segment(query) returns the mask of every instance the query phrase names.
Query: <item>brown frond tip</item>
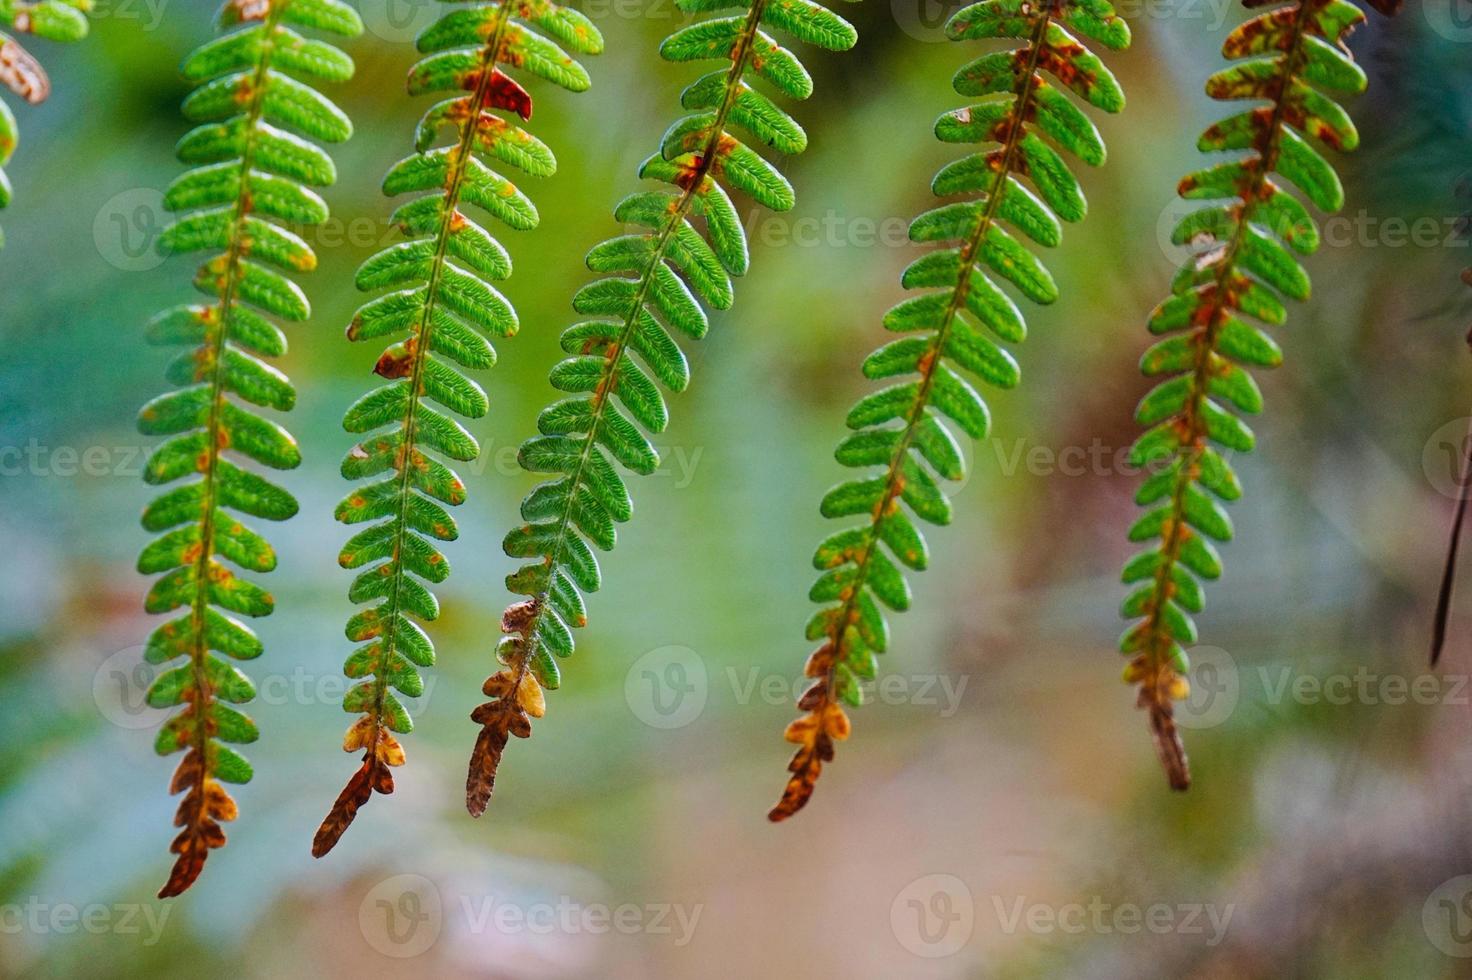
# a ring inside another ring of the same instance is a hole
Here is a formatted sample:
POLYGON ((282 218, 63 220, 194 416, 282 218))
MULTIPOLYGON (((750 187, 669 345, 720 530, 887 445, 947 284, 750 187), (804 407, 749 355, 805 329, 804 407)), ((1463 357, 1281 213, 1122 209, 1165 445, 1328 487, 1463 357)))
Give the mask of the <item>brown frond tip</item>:
POLYGON ((847 739, 851 726, 847 715, 833 699, 825 663, 833 658, 824 656, 829 647, 823 647, 809 660, 809 677, 816 671, 819 677, 804 693, 798 703, 799 708, 808 713, 791 722, 783 734, 786 740, 799 746, 788 766, 791 775, 780 800, 768 813, 768 820, 779 823, 797 814, 811 799, 824 764, 832 761, 835 755, 835 742, 847 739))
POLYGON ((1169 694, 1161 692, 1155 684, 1145 684, 1139 690, 1137 706, 1148 712, 1151 734, 1159 758, 1164 769, 1171 789, 1180 792, 1188 790, 1191 784, 1189 763, 1181 736, 1174 718, 1173 705, 1169 694))
MULTIPOLYGON (((483 686, 483 693, 492 700, 479 705, 471 714, 471 720, 482 726, 469 763, 466 786, 467 811, 475 818, 483 815, 489 804, 502 756, 511 736, 528 739, 532 731, 531 719, 543 717, 545 713, 545 700, 541 685, 523 662, 518 662, 491 676, 483 686)), ((502 626, 510 625, 513 613, 509 609, 502 626)), ((529 605, 522 602, 512 610, 529 605)))
POLYGON ((338 796, 331 810, 320 826, 313 839, 312 852, 314 857, 321 858, 331 851, 351 825, 359 809, 370 800, 374 791, 389 796, 394 790, 394 780, 387 764, 380 760, 372 749, 364 755, 362 764, 338 796))
POLYGON ((218 821, 233 821, 238 813, 235 802, 219 782, 206 775, 203 756, 196 750, 190 750, 176 770, 170 788, 171 795, 188 789, 176 812, 173 825, 183 828, 171 844, 170 851, 178 856, 167 881, 158 894, 159 899, 179 896, 191 886, 201 874, 210 850, 225 846, 226 837, 218 821))

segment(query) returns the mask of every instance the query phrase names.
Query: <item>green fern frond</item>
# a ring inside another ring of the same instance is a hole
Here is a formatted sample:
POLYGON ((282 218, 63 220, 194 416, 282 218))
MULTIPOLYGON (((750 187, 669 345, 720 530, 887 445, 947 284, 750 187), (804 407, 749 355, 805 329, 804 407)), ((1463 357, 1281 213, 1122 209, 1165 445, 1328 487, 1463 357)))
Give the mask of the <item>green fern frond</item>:
POLYGON ((210 850, 226 843, 219 822, 234 819, 238 809, 222 783, 244 783, 252 777, 251 765, 228 744, 251 743, 259 734, 252 720, 228 705, 251 701, 253 683, 227 659, 250 660, 263 653, 256 635, 226 612, 255 618, 271 613, 275 601, 264 589, 229 570, 225 561, 253 573, 271 571, 277 562, 271 545, 234 515, 277 521, 293 517, 299 506, 289 493, 228 455, 281 471, 299 465, 301 455, 291 434, 253 409, 287 411, 296 399, 289 379, 261 359, 284 353, 286 337, 269 317, 298 322, 311 315, 306 296, 286 274, 312 270, 317 258, 308 244, 285 227, 316 224, 327 218, 326 204, 311 187, 332 184, 336 174, 331 158, 310 140, 338 143, 352 134, 348 117, 307 82, 340 82, 352 77, 352 59, 332 45, 303 37, 293 27, 310 27, 350 37, 362 31, 358 15, 341 0, 229 0, 220 13, 221 28, 236 28, 193 51, 181 70, 196 87, 183 104, 184 115, 198 125, 180 140, 177 156, 192 167, 169 186, 164 204, 182 215, 165 232, 160 243, 167 252, 217 252, 199 267, 194 283, 210 302, 171 308, 150 322, 147 337, 154 344, 189 347, 170 364, 166 377, 181 388, 151 401, 140 413, 139 428, 144 435, 169 437, 147 460, 145 481, 159 486, 198 476, 155 499, 142 516, 145 529, 163 534, 144 550, 137 566, 143 574, 161 574, 145 600, 149 613, 188 610, 152 633, 145 657, 154 664, 189 658, 156 678, 146 697, 154 708, 183 707, 161 729, 155 747, 161 755, 185 751, 169 791, 185 794, 176 813, 175 866, 159 897, 178 895, 198 878, 210 850))
POLYGON ((344 709, 362 714, 347 732, 343 749, 363 752, 363 760, 317 832, 312 852, 319 857, 331 850, 372 794, 393 792, 392 767, 405 763, 397 737, 413 727, 408 712, 394 692, 414 697, 424 693, 419 668, 433 665, 435 648, 416 620, 433 621, 440 609, 426 583, 441 583, 450 571, 438 543, 456 538, 456 524, 443 505, 459 505, 466 489, 456 473, 430 453, 468 462, 480 454, 475 438, 439 407, 471 419, 489 411, 485 392, 459 369, 489 369, 496 355, 486 337, 511 337, 518 328, 515 310, 490 282, 510 276, 512 263, 505 249, 463 210, 468 204, 516 230, 529 230, 539 222, 535 206, 516 186, 483 162, 492 159, 539 178, 553 175, 556 161, 547 145, 492 109, 530 119, 533 101, 525 89, 496 66, 507 65, 577 93, 589 88, 588 74, 559 44, 580 55, 598 54, 604 45, 600 33, 584 15, 545 0, 503 0, 467 5, 446 14, 417 38, 424 57, 409 74, 409 94, 461 92, 430 107, 418 129, 415 154, 393 166, 383 183, 385 194, 422 194, 399 208, 391 218, 407 239, 376 254, 359 269, 356 286, 363 291, 393 290, 363 305, 347 331, 353 341, 403 336, 383 353, 374 370, 389 381, 350 407, 343 423, 348 432, 370 434, 349 453, 341 469, 346 479, 376 481, 353 491, 336 509, 340 522, 370 525, 349 540, 338 559, 344 568, 363 569, 350 588, 351 601, 376 603, 348 621, 347 637, 363 644, 345 663, 347 676, 361 680, 344 698, 344 709), (455 137, 447 147, 431 149, 439 131, 448 126, 455 137))
MULTIPOLYGON (((1344 204, 1340 179, 1314 143, 1351 151, 1359 139, 1348 113, 1324 91, 1355 94, 1367 85, 1343 40, 1365 15, 1344 0, 1302 0, 1261 13, 1230 32, 1222 54, 1236 63, 1208 78, 1207 91, 1214 99, 1264 102, 1209 127, 1197 142, 1200 152, 1238 155, 1183 178, 1177 190, 1184 199, 1216 202, 1186 216, 1173 232, 1174 243, 1198 247, 1173 280, 1171 296, 1153 311, 1147 326, 1163 338, 1142 355, 1141 372, 1162 381, 1140 401, 1135 419, 1148 430, 1132 446, 1131 463, 1149 471, 1135 498, 1147 511, 1128 531, 1131 542, 1155 542, 1127 562, 1121 579, 1133 587, 1122 605, 1122 616, 1137 621, 1121 637, 1120 650, 1131 658, 1123 679, 1139 687, 1138 706, 1149 713, 1150 730, 1172 789, 1185 790, 1191 784, 1188 764, 1172 704, 1188 694, 1186 647, 1198 642, 1193 616, 1204 608, 1202 581, 1219 578, 1223 566, 1214 542, 1229 541, 1234 527, 1222 503, 1237 500, 1243 491, 1228 456, 1253 449, 1255 436, 1238 415, 1259 413, 1263 398, 1248 369, 1277 367, 1283 352, 1259 324, 1281 326, 1288 315, 1282 297, 1306 302, 1311 291, 1308 276, 1293 253, 1308 255, 1320 246, 1319 229, 1304 204, 1275 177, 1290 183, 1321 212, 1335 212, 1344 204)), ((1376 9, 1392 14, 1399 3, 1377 0, 1376 9)))
MULTIPOLYGON (((88 34, 88 22, 84 12, 91 10, 91 0, 43 0, 30 4, 22 0, 0 0, 0 24, 19 33, 27 33, 50 41, 77 42, 88 34)), ((49 78, 39 62, 9 33, 0 29, 0 81, 17 96, 32 105, 41 103, 49 96, 51 87, 49 78)), ((0 99, 0 209, 8 207, 12 199, 12 186, 3 168, 11 159, 18 143, 18 125, 13 113, 4 101, 0 99)), ((0 232, 0 247, 5 243, 0 232)))
POLYGON ((583 594, 598 590, 602 578, 593 549, 612 550, 616 541, 615 525, 632 518, 632 501, 618 466, 637 474, 654 473, 660 459, 644 433, 664 430, 669 414, 659 383, 678 393, 689 384, 689 366, 670 329, 699 340, 709 327, 701 302, 725 310, 733 301, 731 277, 746 273, 749 253, 743 227, 727 190, 740 192, 776 211, 791 209, 795 193, 785 177, 733 129, 784 153, 799 153, 807 144, 801 125, 751 82, 760 79, 785 95, 802 100, 812 93, 812 81, 802 64, 763 29, 768 26, 828 50, 847 50, 858 40, 855 30, 838 15, 808 0, 680 0, 681 9, 691 13, 746 7, 744 15, 703 20, 673 33, 661 44, 661 56, 672 62, 725 61, 729 64, 689 84, 680 101, 689 114, 668 128, 658 153, 643 163, 639 176, 673 187, 634 193, 616 207, 616 220, 648 230, 607 240, 588 253, 587 266, 602 277, 579 290, 572 305, 586 319, 563 332, 562 347, 570 356, 551 370, 552 386, 571 395, 541 412, 538 435, 523 444, 518 459, 524 470, 558 477, 535 488, 521 504, 526 524, 507 535, 504 548, 511 557, 533 560, 507 578, 509 591, 529 597, 505 610, 497 655, 504 668, 485 682, 487 701, 471 714, 481 727, 467 776, 467 808, 478 817, 487 807, 502 754, 510 736, 527 737, 545 708, 543 692, 560 686, 557 659, 573 653, 572 629, 586 624, 583 594), (703 238, 690 219, 701 219, 707 233, 703 238))
POLYGON ((1094 167, 1104 162, 1105 146, 1092 122, 1065 89, 1099 110, 1119 112, 1125 97, 1111 72, 1075 35, 1085 36, 1115 51, 1129 46, 1130 31, 1105 0, 985 0, 956 12, 945 28, 950 40, 1022 39, 1022 46, 983 55, 960 69, 952 81, 958 94, 985 100, 945 114, 935 124, 936 137, 947 143, 996 145, 945 166, 931 184, 937 197, 969 197, 922 214, 910 226, 910 240, 948 245, 917 260, 903 273, 903 286, 923 292, 896 305, 884 318, 885 329, 905 335, 869 355, 862 368, 868 379, 907 378, 862 398, 846 418, 851 434, 835 451, 839 463, 871 474, 839 484, 825 495, 820 509, 826 518, 864 517, 863 523, 832 534, 818 546, 813 565, 823 572, 809 594, 822 607, 808 623, 807 638, 822 643, 809 657, 804 673, 814 681, 797 702, 804 714, 789 725, 784 738, 797 745, 783 797, 768 814, 774 823, 793 816, 810 800, 823 765, 851 729, 842 704, 862 704, 861 680, 876 676, 876 656, 889 646, 889 627, 882 607, 903 612, 912 600, 901 566, 920 571, 928 566, 928 546, 914 518, 939 526, 951 522, 951 506, 938 481, 964 478, 963 456, 943 416, 974 440, 987 437, 990 411, 965 374, 1000 388, 1014 388, 1021 376, 1015 360, 984 333, 1015 344, 1026 336, 1023 315, 995 280, 1004 280, 1034 303, 1051 304, 1058 297, 1053 278, 1021 237, 1049 249, 1061 241, 1061 220, 1079 222, 1087 210, 1082 190, 1055 145, 1094 167))

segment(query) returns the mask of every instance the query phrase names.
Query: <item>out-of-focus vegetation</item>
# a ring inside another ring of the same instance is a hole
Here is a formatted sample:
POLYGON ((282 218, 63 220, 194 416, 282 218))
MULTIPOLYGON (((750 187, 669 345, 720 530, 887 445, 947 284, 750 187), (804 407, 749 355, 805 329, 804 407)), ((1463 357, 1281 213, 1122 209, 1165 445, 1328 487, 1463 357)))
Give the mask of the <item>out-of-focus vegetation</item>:
POLYGON ((169 765, 150 750, 162 713, 141 708, 144 580, 132 572, 146 490, 133 413, 158 386, 166 356, 140 342, 148 315, 189 295, 189 260, 152 258, 185 90, 175 66, 211 29, 212 3, 103 3, 86 44, 50 54, 56 94, 27 115, 0 268, 0 530, 11 556, 0 568, 0 975, 137 975, 752 976, 780 972, 871 977, 1457 977, 1469 915, 1454 879, 1470 870, 1472 608, 1462 607, 1439 681, 1422 679, 1431 600, 1471 393, 1456 190, 1472 164, 1472 37, 1430 0, 1353 37, 1372 89, 1353 104, 1363 149, 1343 159, 1348 205, 1308 264, 1316 294, 1279 333, 1287 364, 1266 377, 1259 452, 1238 461, 1247 488, 1225 574, 1200 622, 1217 652, 1198 651, 1191 793, 1169 795, 1119 672, 1116 580, 1136 479, 1116 462, 1132 438, 1144 320, 1174 272, 1175 180, 1198 165, 1194 135, 1219 114, 1200 90, 1240 9, 1221 0, 1127 4, 1135 46, 1110 58, 1130 105, 1099 123, 1112 159, 1084 178, 1091 214, 1048 259, 1064 299, 1032 315, 1020 389, 995 396, 995 437, 973 450, 969 478, 881 668, 891 676, 807 813, 778 829, 765 822, 788 753, 779 736, 800 681, 811 547, 823 531, 816 501, 841 472, 829 455, 905 266, 918 252, 902 233, 950 150, 927 138, 933 117, 952 106, 957 46, 941 41, 942 9, 911 0, 846 7, 861 31, 854 53, 810 57, 818 94, 798 111, 812 148, 786 164, 800 202, 789 216, 752 213, 753 269, 692 355, 694 384, 672 401, 663 472, 636 487, 636 510, 547 718, 503 770, 493 809, 478 823, 464 816, 459 785, 505 596, 499 542, 531 480, 514 466, 514 446, 531 431, 587 248, 616 230, 609 214, 669 121, 690 71, 658 62, 657 41, 685 18, 668 1, 588 7, 609 40, 586 96, 547 92, 534 121, 562 168, 533 187, 543 225, 507 240, 517 271, 505 287, 524 324, 487 380, 493 412, 473 428, 483 447, 435 634, 441 658, 417 711, 416 762, 327 861, 313 862, 307 846, 340 778, 346 573, 336 567, 341 411, 362 389, 375 353, 345 342, 354 268, 389 234, 377 181, 409 147, 424 102, 402 95, 413 32, 439 5, 365 0, 357 79, 334 93, 359 128, 339 154, 332 223, 312 235, 322 266, 301 281, 316 310, 282 365, 302 392, 290 422, 307 462, 285 478, 303 513, 279 532, 278 612, 260 625, 257 780, 239 791, 244 816, 194 892, 168 906, 150 898, 166 863, 169 765))

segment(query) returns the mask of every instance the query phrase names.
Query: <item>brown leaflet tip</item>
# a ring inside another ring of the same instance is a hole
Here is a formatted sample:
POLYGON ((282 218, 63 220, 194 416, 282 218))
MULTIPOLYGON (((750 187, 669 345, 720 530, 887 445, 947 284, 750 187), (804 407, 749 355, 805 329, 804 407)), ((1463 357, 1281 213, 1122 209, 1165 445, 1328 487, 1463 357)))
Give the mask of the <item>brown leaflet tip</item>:
POLYGON ((1152 704, 1149 709, 1150 724, 1153 740, 1171 789, 1180 792, 1188 790, 1191 783, 1189 765, 1182 739, 1175 723, 1171 706, 1167 704, 1152 704))
POLYGON ((189 889, 201 874, 208 852, 208 848, 189 849, 179 856, 174 865, 168 880, 156 895, 160 899, 176 897, 189 889))
POLYGON ((312 853, 315 858, 321 858, 331 851, 351 825, 359 809, 370 800, 374 791, 387 795, 393 792, 393 781, 391 773, 370 752, 365 754, 362 766, 354 774, 337 798, 331 810, 319 828, 313 840, 312 853))

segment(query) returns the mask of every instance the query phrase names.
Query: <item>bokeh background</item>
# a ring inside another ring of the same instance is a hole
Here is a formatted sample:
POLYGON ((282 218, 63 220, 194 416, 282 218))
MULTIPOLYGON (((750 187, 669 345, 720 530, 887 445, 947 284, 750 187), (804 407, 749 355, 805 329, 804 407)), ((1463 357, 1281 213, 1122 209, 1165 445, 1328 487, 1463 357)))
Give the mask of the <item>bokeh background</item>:
POLYGON ((1472 12, 1463 0, 1414 0, 1394 27, 1372 22, 1352 39, 1373 85, 1353 106, 1364 146, 1341 163, 1349 203, 1309 265, 1316 294, 1279 333, 1287 366, 1263 377, 1267 398, 1223 581, 1211 588, 1186 725, 1198 786, 1169 795, 1113 648, 1135 477, 1118 461, 1133 437, 1145 319, 1181 257, 1168 246, 1177 177, 1201 165, 1194 136, 1226 111, 1200 93, 1223 36, 1246 12, 1227 0, 1128 2, 1135 46, 1108 59, 1130 96, 1124 116, 1098 120, 1112 156, 1084 179, 1092 213, 1048 259, 1064 298, 1029 315, 1020 389, 993 394, 995 437, 974 448, 954 527, 936 531, 913 611, 897 619, 884 696, 865 709, 807 813, 778 828, 763 817, 782 784, 789 747, 780 739, 807 650, 809 560, 844 411, 868 387, 857 370, 917 248, 903 241, 907 219, 930 205, 929 176, 957 152, 931 139, 931 119, 960 103, 947 80, 976 50, 941 40, 946 8, 927 0, 876 0, 848 7, 862 41, 844 56, 805 51, 818 93, 798 110, 812 148, 784 165, 800 193, 792 214, 752 212, 753 264, 734 306, 690 352, 696 380, 672 405, 663 471, 634 485, 636 509, 536 738, 511 747, 491 812, 477 823, 460 809, 463 769, 512 565, 498 547, 531 480, 511 463, 540 406, 587 248, 618 230, 610 216, 697 70, 662 65, 657 41, 687 19, 667 0, 593 3, 608 53, 589 62, 595 90, 575 97, 538 82, 534 129, 559 155, 558 176, 526 185, 544 216, 540 230, 506 236, 517 270, 505 287, 524 324, 486 380, 494 411, 471 428, 483 444, 434 635, 440 654, 394 797, 377 797, 330 859, 309 857, 310 835, 356 762, 339 751, 347 574, 337 568, 342 410, 369 385, 377 348, 345 341, 355 266, 388 238, 380 175, 408 150, 422 103, 402 94, 414 33, 439 11, 434 0, 364 0, 357 80, 332 92, 359 126, 327 195, 334 222, 310 235, 322 267, 301 280, 316 309, 281 364, 301 391, 288 423, 307 461, 284 479, 303 512, 269 534, 281 552, 275 615, 259 623, 256 780, 237 794, 243 815, 193 891, 167 906, 151 898, 169 867, 171 765, 150 752, 160 714, 143 707, 141 531, 139 404, 160 391, 167 353, 141 343, 147 317, 190 296, 191 260, 155 257, 159 193, 177 172, 181 56, 211 35, 214 4, 200 0, 100 0, 92 37, 71 49, 36 43, 57 84, 49 104, 19 110, 23 133, 0 267, 0 541, 0 976, 32 976, 919 977, 1447 977, 1472 975, 1472 690, 1472 595, 1459 604, 1443 671, 1426 674, 1429 619, 1472 391, 1463 268, 1472 253, 1454 233, 1472 157, 1472 12))

